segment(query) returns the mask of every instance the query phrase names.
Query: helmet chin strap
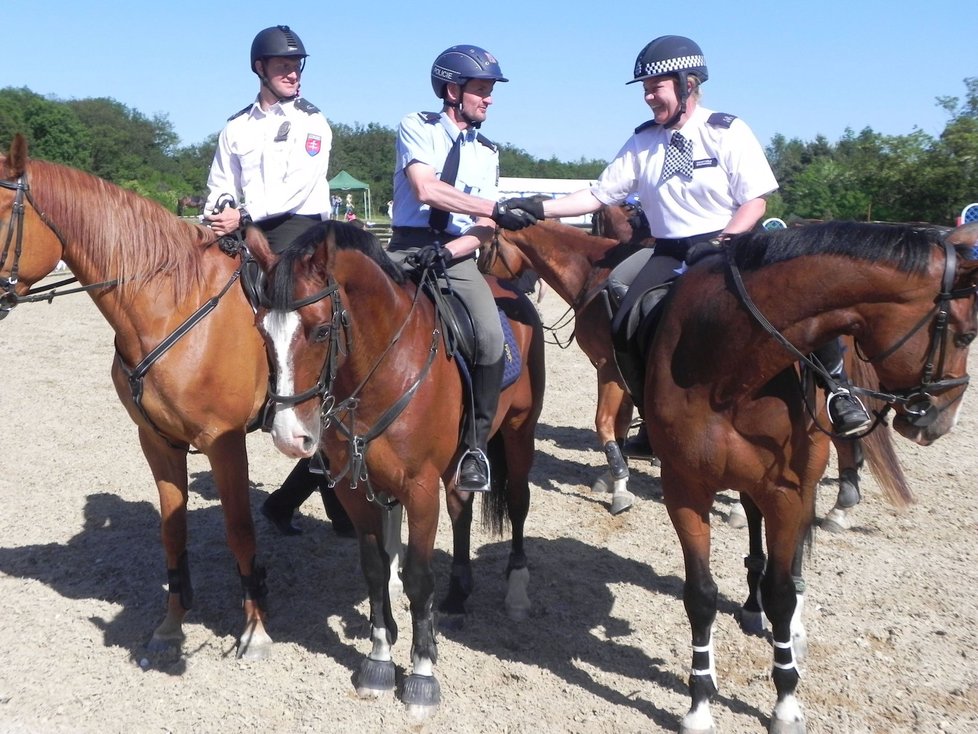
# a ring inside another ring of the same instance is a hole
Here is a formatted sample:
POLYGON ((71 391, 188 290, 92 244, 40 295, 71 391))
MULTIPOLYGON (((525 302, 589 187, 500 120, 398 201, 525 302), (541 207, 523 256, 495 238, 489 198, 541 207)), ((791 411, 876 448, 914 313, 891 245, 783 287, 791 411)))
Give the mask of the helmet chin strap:
MULTIPOLYGON (((264 73, 257 74, 261 81, 262 86, 269 90, 276 99, 279 104, 297 99, 300 95, 300 88, 297 86, 296 94, 289 96, 282 96, 277 93, 272 86, 270 81, 264 73)), ((262 60, 261 62, 263 70, 266 61, 262 60)))
POLYGON ((689 94, 688 77, 684 74, 677 74, 677 80, 676 85, 680 103, 676 113, 662 125, 664 129, 670 129, 675 126, 686 112, 689 94), (680 88, 683 91, 679 92, 680 88))
POLYGON ((471 127, 477 129, 481 127, 481 122, 473 119, 465 113, 462 102, 463 90, 464 84, 462 85, 457 85, 459 88, 459 99, 456 103, 446 102, 448 106, 455 109, 457 113, 457 115, 471 127))

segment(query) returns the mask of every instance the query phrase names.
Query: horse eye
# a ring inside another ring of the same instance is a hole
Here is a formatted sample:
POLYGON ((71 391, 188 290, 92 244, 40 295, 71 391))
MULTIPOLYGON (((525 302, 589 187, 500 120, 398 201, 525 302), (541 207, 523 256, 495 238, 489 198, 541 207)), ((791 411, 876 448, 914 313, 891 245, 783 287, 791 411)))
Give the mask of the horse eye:
POLYGON ((329 324, 321 324, 312 330, 310 337, 312 342, 321 343, 325 341, 329 338, 330 330, 331 328, 329 324))
POLYGON ((966 348, 973 342, 976 337, 976 332, 967 332, 969 333, 960 334, 955 337, 955 345, 960 348, 966 348))

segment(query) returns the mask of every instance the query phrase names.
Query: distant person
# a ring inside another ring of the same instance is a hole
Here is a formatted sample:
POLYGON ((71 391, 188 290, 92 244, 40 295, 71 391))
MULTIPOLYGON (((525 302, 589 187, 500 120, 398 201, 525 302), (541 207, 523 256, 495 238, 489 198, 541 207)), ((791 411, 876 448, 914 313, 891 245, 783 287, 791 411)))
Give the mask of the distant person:
MULTIPOLYGON (((654 117, 637 128, 592 187, 544 202, 522 197, 502 202, 509 208, 522 208, 534 218, 573 216, 597 211, 603 205, 621 205, 634 193, 641 203, 656 243, 650 257, 647 250, 633 255, 640 268, 613 319, 612 328, 619 368, 627 384, 642 385, 645 366, 624 339, 624 322, 631 309, 649 289, 676 277, 680 273, 688 250, 697 243, 711 243, 721 247, 729 236, 753 229, 766 212, 766 197, 779 187, 762 147, 746 123, 733 115, 710 110, 699 105, 701 84, 709 78, 701 47, 686 37, 669 35, 654 39, 638 53, 630 83, 642 83, 644 98, 654 117)), ((841 387, 827 397, 829 416, 836 434, 853 435, 871 426, 870 417, 858 399, 847 388, 841 343, 834 339, 815 354, 841 387)), ((649 455, 648 438, 644 433, 625 446, 627 455, 649 455)))
POLYGON ((334 220, 340 220, 340 214, 343 203, 342 197, 334 194, 331 198, 331 218, 334 220))

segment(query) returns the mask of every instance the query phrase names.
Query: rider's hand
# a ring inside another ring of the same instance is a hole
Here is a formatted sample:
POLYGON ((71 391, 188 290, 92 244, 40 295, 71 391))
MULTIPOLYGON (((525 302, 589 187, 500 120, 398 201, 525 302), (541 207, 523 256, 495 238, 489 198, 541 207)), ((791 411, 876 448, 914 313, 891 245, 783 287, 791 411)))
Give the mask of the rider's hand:
POLYGON ((445 266, 452 260, 452 253, 441 244, 433 244, 425 246, 420 249, 412 256, 418 270, 427 270, 435 267, 440 270, 444 270, 445 266))
POLYGON ((543 204, 536 199, 522 198, 517 197, 504 200, 496 204, 493 209, 492 218, 500 227, 510 230, 519 230, 531 225, 544 218, 543 204))
POLYGON ((226 207, 222 211, 204 216, 204 223, 209 226, 217 235, 222 236, 229 234, 238 230, 241 225, 241 213, 239 209, 232 207, 226 207))

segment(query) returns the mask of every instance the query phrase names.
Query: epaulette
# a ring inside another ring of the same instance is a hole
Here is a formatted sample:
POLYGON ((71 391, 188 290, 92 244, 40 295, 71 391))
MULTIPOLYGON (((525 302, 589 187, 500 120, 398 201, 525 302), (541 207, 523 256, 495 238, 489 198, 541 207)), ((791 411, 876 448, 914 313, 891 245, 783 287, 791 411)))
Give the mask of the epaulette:
POLYGON ((634 133, 637 134, 649 128, 658 124, 653 118, 643 123, 634 129, 634 133))
POLYGON ((480 133, 477 133, 476 140, 494 152, 498 150, 497 146, 490 140, 484 136, 480 133))
POLYGON ((425 123, 430 124, 434 124, 438 122, 441 116, 439 112, 419 112, 418 114, 425 123))
POLYGON ((304 98, 299 97, 295 101, 294 106, 296 109, 311 115, 320 112, 319 108, 304 98))
POLYGON ((232 115, 226 120, 229 122, 238 117, 248 112, 252 107, 254 103, 251 103, 245 107, 232 115))
POLYGON ((737 116, 727 113, 715 112, 708 118, 707 123, 715 127, 728 128, 730 127, 733 121, 737 119, 737 116))

